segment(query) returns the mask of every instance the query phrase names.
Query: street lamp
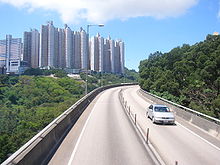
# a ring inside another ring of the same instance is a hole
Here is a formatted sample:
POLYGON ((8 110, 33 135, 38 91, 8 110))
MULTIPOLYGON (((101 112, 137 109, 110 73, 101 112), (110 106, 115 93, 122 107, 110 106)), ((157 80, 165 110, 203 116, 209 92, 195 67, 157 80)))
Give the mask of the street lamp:
MULTIPOLYGON (((102 27, 105 25, 103 24, 88 24, 87 27, 87 41, 88 39, 87 44, 87 52, 89 57, 90 52, 89 51, 89 29, 91 26, 95 26, 102 27)), ((87 57, 86 71, 86 83, 85 94, 89 93, 88 92, 88 59, 87 57)))

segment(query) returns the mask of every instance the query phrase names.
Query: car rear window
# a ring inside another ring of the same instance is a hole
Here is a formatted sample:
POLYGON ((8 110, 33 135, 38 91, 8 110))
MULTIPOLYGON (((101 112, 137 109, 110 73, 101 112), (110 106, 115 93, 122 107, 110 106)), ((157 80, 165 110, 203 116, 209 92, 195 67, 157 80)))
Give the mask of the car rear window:
POLYGON ((155 112, 170 112, 170 109, 167 107, 155 107, 154 111, 155 109, 155 112))

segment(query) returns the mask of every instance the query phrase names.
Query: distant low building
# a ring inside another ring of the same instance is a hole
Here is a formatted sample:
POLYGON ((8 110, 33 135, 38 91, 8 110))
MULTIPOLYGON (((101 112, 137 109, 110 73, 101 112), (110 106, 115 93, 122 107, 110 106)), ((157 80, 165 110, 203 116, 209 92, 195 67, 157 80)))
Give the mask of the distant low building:
POLYGON ((6 73, 11 73, 18 74, 19 69, 20 65, 22 50, 22 45, 21 38, 12 38, 12 35, 6 35, 6 39, 4 40, 0 40, 0 67, 6 67, 6 73))
POLYGON ((219 32, 214 32, 213 35, 219 35, 219 32))

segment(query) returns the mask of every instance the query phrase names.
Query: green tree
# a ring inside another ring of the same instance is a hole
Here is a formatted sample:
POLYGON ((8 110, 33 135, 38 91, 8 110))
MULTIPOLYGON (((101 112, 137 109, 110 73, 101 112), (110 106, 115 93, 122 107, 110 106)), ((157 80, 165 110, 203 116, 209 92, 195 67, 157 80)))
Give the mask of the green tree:
POLYGON ((142 89, 149 91, 175 102, 177 102, 194 109, 215 117, 219 118, 219 110, 217 102, 220 91, 220 46, 220 36, 216 36, 208 35, 205 41, 197 43, 191 46, 185 44, 181 47, 177 47, 173 49, 169 52, 164 54, 158 51, 154 53, 149 55, 148 59, 146 59, 140 62, 139 71, 139 83, 142 89))

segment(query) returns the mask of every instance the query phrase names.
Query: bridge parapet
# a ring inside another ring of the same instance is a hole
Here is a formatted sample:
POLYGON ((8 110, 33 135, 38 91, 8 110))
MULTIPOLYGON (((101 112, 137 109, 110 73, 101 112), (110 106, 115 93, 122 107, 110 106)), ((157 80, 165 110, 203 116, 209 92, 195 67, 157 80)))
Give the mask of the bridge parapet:
POLYGON ((136 85, 132 83, 125 83, 123 84, 118 84, 101 87, 94 90, 79 100, 73 105, 59 116, 55 119, 47 126, 30 140, 25 144, 17 151, 13 154, 5 161, 1 164, 4 165, 16 165, 14 164, 23 165, 32 165, 47 164, 50 159, 65 137, 89 104, 98 94, 107 89, 115 87, 131 85, 136 85))

